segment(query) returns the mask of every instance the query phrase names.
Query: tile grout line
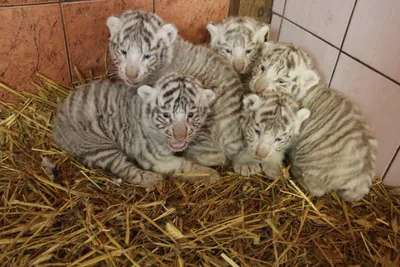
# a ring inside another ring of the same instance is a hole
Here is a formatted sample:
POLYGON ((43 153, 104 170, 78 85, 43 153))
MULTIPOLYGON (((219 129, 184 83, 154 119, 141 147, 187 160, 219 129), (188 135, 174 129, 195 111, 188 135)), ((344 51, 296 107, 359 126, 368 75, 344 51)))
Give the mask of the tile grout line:
MULTIPOLYGON (((377 70, 371 66, 360 60, 351 55, 344 51, 341 51, 341 54, 344 54, 353 59, 364 66, 380 75, 394 83, 400 86, 400 82, 397 81, 378 70, 377 70)), ((337 49, 338 50, 340 50, 341 49, 332 44, 315 34, 301 26, 286 18, 287 17, 282 17, 282 18, 296 26, 303 30, 312 35, 318 39, 331 46, 337 49)))
POLYGON ((59 2, 59 0, 56 0, 52 2, 43 2, 27 4, 23 4, 7 5, 0 5, 0 8, 4 8, 21 7, 27 7, 34 6, 47 5, 58 4, 59 2))
POLYGON ((376 73, 382 76, 386 79, 390 81, 399 86, 400 86, 400 82, 397 81, 390 77, 378 70, 377 70, 371 66, 370 66, 367 64, 356 58, 348 53, 344 51, 341 52, 341 53, 347 56, 364 66, 376 73))
POLYGON ((383 174, 381 178, 382 180, 382 182, 385 178, 390 169, 391 166, 399 153, 400 148, 400 144, 397 149, 392 158, 387 166, 387 167, 383 174))
POLYGON ((155 13, 155 0, 153 0, 152 3, 152 12, 155 13))
POLYGON ((72 72, 70 60, 68 45, 66 34, 65 24, 63 15, 62 4, 60 0, 59 4, 60 14, 62 26, 64 38, 65 48, 67 58, 68 70, 70 81, 71 85, 73 81, 72 78, 72 72))
MULTIPOLYGON (((47 5, 65 3, 73 3, 86 2, 90 2, 94 0, 70 0, 66 1, 60 0, 54 0, 50 2, 46 2, 28 3, 23 4, 5 5, 0 5, 0 8, 4 8, 21 7, 27 7, 34 6, 47 5)), ((154 1, 156 0, 152 0, 154 1)))
POLYGON ((347 35, 349 29, 353 16, 358 0, 355 0, 349 20, 344 34, 337 58, 332 72, 328 86, 329 89, 330 87, 335 73, 339 60, 347 35))
POLYGON ((312 32, 296 23, 289 19, 285 17, 282 17, 282 18, 296 26, 303 30, 312 35, 318 39, 331 46, 337 49, 338 50, 340 50, 340 48, 332 44, 321 37, 312 32))
MULTIPOLYGON (((286 6, 286 0, 284 0, 284 6, 282 11, 281 20, 280 24, 277 38, 277 42, 279 42, 280 35, 282 27, 284 17, 286 6)), ((272 18, 271 16, 271 20, 272 22, 272 18)))

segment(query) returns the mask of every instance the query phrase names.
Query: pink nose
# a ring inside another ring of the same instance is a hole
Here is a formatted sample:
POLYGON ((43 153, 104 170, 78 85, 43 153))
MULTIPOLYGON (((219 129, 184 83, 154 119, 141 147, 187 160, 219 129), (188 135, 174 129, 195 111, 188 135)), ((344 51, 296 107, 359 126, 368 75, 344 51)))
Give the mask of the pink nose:
POLYGON ((267 157, 268 155, 268 151, 265 150, 265 149, 258 147, 256 151, 256 156, 263 159, 267 157))
POLYGON ((126 76, 130 79, 136 79, 138 77, 139 71, 137 69, 133 68, 127 68, 126 71, 126 76))
POLYGON ((187 132, 186 125, 183 123, 178 123, 173 126, 173 135, 174 139, 178 141, 182 141, 186 140, 187 136, 187 132))
POLYGON ((261 77, 256 83, 255 86, 255 91, 258 93, 260 93, 265 90, 265 87, 266 89, 265 83, 261 77))
POLYGON ((233 63, 234 69, 238 72, 239 72, 243 71, 244 67, 244 62, 245 61, 241 60, 236 59, 236 61, 235 59, 233 63))

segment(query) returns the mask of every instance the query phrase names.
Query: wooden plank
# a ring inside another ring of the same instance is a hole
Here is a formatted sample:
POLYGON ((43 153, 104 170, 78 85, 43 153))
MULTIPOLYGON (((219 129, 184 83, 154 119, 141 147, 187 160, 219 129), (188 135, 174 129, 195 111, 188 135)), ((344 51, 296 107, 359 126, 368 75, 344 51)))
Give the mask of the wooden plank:
POLYGON ((240 0, 239 15, 240 16, 248 16, 258 20, 264 23, 269 24, 271 23, 272 13, 272 8, 273 0, 240 0))
POLYGON ((238 16, 239 14, 239 9, 241 0, 230 0, 229 5, 229 16, 238 16))

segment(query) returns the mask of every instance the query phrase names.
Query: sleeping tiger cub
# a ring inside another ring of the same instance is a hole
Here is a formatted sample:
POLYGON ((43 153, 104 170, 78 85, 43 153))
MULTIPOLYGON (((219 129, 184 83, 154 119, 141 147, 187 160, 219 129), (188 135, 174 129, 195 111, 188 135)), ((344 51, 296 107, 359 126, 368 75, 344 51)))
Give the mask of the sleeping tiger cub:
MULTIPOLYGON (((70 154, 79 158, 89 167, 99 167, 116 175, 126 182, 148 187, 152 186, 162 179, 162 175, 176 175, 180 173, 209 173, 208 182, 213 182, 219 178, 219 174, 213 169, 195 164, 188 160, 172 155, 177 151, 184 151, 203 124, 209 112, 209 107, 215 97, 215 93, 208 89, 203 89, 202 85, 195 79, 172 73, 163 77, 152 87, 145 85, 137 89, 129 87, 122 83, 114 83, 108 80, 103 80, 90 83, 70 94, 58 107, 53 126, 53 137, 56 144, 70 154)), ((183 175, 181 178, 188 181, 196 181, 196 177, 183 175)))

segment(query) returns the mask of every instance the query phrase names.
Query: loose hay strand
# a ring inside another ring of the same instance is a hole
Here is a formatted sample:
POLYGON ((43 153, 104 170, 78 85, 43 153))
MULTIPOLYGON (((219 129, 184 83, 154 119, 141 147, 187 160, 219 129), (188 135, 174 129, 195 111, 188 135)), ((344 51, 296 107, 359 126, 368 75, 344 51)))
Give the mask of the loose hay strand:
MULTIPOLYGON (((57 104, 76 88, 61 85, 39 74, 40 82, 34 85, 38 94, 18 92, 1 83, 0 90, 5 90, 19 97, 21 102, 17 105, 1 102, 0 119, 0 262, 5 266, 137 266, 288 266, 346 266, 398 266, 400 257, 399 225, 400 213, 400 190, 396 188, 385 188, 379 180, 375 181, 370 194, 362 201, 354 203, 345 203, 335 194, 313 199, 299 187, 295 181, 289 179, 288 168, 282 170, 282 176, 271 182, 262 175, 240 177, 231 172, 227 166, 218 169, 224 178, 212 185, 190 184, 170 179, 153 189, 149 190, 126 184, 117 184, 111 175, 100 170, 90 170, 58 148, 51 140, 51 124, 57 104), (44 156, 57 166, 59 177, 47 173, 41 163, 44 156)), ((80 85, 89 82, 75 69, 80 85)))

